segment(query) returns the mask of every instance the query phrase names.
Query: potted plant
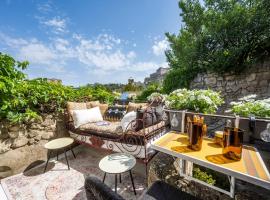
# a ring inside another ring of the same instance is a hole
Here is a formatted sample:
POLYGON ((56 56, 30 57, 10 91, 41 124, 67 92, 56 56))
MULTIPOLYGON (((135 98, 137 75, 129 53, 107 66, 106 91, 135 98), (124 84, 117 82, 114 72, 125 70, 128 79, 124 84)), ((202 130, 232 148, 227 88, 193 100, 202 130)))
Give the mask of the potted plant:
POLYGON ((199 90, 177 89, 169 94, 166 98, 165 101, 165 106, 169 111, 169 112, 171 127, 174 130, 181 131, 182 123, 181 125, 182 117, 182 113, 184 110, 196 112, 207 113, 215 113, 220 105, 224 102, 219 93, 211 90, 210 89, 206 90, 199 90))
POLYGON ((242 98, 240 98, 238 102, 232 102, 230 103, 232 107, 228 112, 231 112, 237 114, 241 116, 248 117, 251 115, 253 115, 260 118, 270 118, 270 98, 267 99, 255 100, 257 96, 258 95, 249 95, 242 98))
POLYGON ((249 134, 244 135, 244 141, 249 142, 254 142, 255 139, 258 140, 262 139, 264 141, 270 142, 270 131, 268 123, 270 116, 270 98, 264 99, 256 99, 257 95, 253 94, 251 95, 245 96, 241 98, 236 102, 232 102, 230 103, 232 107, 228 110, 225 112, 232 113, 245 117, 249 117, 249 119, 242 119, 242 122, 243 120, 245 125, 250 127, 247 129, 249 130, 249 134), (266 120, 254 120, 257 118, 266 118, 266 120), (253 124, 249 121, 253 118, 253 124))

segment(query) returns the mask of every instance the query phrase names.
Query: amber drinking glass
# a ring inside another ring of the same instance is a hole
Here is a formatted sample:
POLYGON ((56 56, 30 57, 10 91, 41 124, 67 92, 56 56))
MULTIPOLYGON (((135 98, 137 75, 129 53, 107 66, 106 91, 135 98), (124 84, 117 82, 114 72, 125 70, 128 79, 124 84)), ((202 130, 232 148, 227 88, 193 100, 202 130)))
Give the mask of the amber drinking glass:
POLYGON ((225 127, 224 129, 223 140, 223 155, 230 159, 235 160, 241 160, 242 153, 243 139, 244 131, 238 128, 229 127, 225 127))
POLYGON ((207 128, 206 124, 201 123, 200 121, 195 120, 193 121, 189 121, 188 124, 188 129, 189 143, 188 147, 192 149, 193 150, 197 151, 201 150, 202 146, 203 136, 206 135, 207 128))

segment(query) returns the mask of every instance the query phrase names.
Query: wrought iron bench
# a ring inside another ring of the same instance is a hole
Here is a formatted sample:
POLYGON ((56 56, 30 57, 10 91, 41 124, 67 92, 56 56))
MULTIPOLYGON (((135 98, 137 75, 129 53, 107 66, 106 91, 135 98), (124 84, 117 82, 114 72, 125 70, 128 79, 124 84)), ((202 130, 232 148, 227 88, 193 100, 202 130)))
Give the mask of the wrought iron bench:
MULTIPOLYGON (((133 120, 129 125, 130 129, 126 130, 121 130, 120 124, 121 118, 120 114, 118 118, 115 114, 113 117, 105 113, 103 117, 105 121, 109 123, 109 125, 105 125, 103 126, 96 123, 91 123, 83 125, 76 129, 73 124, 70 108, 67 111, 67 127, 69 131, 71 137, 75 139, 76 142, 89 145, 96 148, 100 148, 115 152, 125 152, 130 154, 143 161, 146 167, 146 175, 147 173, 147 166, 148 162, 152 159, 156 152, 150 148, 152 142, 161 136, 165 133, 166 124, 163 119, 157 123, 148 127, 146 126, 145 122, 149 114, 149 109, 152 109, 152 102, 144 110, 142 114, 142 118, 133 120), (137 127, 138 123, 142 123, 142 129, 138 130, 137 127)), ((156 107, 161 105, 157 104, 156 107)))

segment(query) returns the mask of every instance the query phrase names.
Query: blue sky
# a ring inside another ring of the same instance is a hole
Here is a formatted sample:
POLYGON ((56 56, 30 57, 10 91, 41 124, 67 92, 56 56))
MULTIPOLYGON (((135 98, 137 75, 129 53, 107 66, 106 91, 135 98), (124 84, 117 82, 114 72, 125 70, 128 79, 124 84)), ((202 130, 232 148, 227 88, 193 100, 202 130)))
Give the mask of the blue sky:
POLYGON ((177 33, 181 24, 177 0, 63 0, 47 1, 29 0, 2 0, 0 3, 0 51, 11 55, 20 60, 27 60, 31 63, 26 71, 29 78, 44 77, 62 79, 64 84, 77 86, 95 82, 106 83, 126 83, 128 78, 132 77, 137 81, 143 81, 144 78, 161 66, 167 66, 164 50, 169 47, 164 35, 165 32, 177 33))

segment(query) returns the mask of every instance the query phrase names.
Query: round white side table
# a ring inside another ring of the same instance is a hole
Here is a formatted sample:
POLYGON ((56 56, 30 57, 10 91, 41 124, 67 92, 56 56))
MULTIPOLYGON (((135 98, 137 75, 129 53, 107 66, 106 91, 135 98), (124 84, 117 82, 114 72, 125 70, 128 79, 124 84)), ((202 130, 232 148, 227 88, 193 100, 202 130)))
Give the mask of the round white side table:
POLYGON ((134 192, 135 196, 136 194, 136 193, 133 179, 131 171, 134 166, 136 165, 136 161, 135 157, 129 154, 125 153, 116 153, 106 156, 100 160, 99 164, 99 168, 104 172, 103 182, 105 181, 106 175, 107 173, 111 174, 115 174, 115 192, 117 192, 117 176, 119 173, 119 181, 121 184, 121 173, 123 173, 129 171, 130 176, 134 192))
POLYGON ((51 153, 52 151, 56 151, 57 153, 57 161, 58 159, 58 151, 62 149, 64 149, 65 157, 68 167, 68 169, 70 169, 69 164, 66 153, 66 149, 69 147, 75 159, 76 157, 71 147, 72 143, 73 145, 74 140, 73 138, 65 137, 62 138, 60 138, 52 140, 45 144, 44 146, 48 151, 48 158, 44 169, 44 173, 45 173, 48 163, 50 159, 51 153))

